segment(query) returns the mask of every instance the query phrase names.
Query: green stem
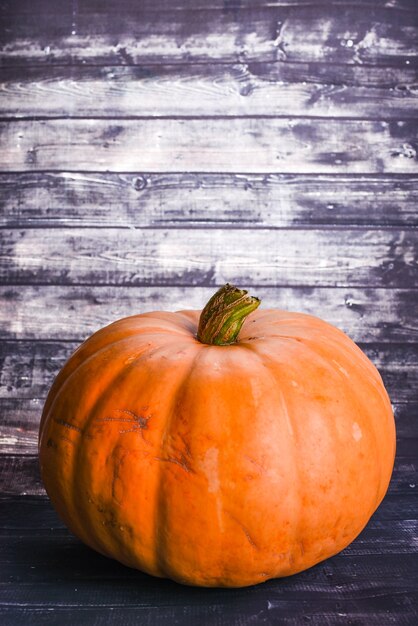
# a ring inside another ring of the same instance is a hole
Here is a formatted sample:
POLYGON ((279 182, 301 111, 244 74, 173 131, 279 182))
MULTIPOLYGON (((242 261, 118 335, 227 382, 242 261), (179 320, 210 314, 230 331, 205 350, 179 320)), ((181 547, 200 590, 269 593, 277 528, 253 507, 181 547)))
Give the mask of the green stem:
POLYGON ((247 316, 259 306, 261 302, 258 298, 247 295, 247 291, 241 290, 231 284, 226 284, 215 293, 206 305, 202 312, 200 317, 197 338, 203 343, 213 345, 228 345, 236 342, 242 326, 247 316))

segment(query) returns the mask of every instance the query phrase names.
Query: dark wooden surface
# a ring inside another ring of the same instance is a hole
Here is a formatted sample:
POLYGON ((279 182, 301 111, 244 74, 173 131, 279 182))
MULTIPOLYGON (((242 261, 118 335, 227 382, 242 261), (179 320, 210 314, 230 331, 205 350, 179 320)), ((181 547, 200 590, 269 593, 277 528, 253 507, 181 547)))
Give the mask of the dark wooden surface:
POLYGON ((55 0, 3 0, 0 4, 0 341, 0 622, 6 625, 213 625, 417 625, 418 621, 418 208, 418 6, 416 0, 212 0, 55 0), (315 314, 346 330, 379 368, 392 399, 397 425, 397 457, 389 493, 363 533, 341 554, 301 574, 243 590, 192 589, 134 572, 89 550, 69 534, 51 508, 40 481, 37 462, 37 430, 44 399, 54 377, 77 344, 105 323, 129 314, 156 309, 200 308, 217 286, 229 280, 248 287, 268 305, 315 314))

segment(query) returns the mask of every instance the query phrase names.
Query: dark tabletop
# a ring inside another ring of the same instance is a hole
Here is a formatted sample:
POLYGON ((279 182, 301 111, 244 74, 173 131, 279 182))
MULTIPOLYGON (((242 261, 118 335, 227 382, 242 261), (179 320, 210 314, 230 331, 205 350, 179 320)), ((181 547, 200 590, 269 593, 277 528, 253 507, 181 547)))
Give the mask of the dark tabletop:
POLYGON ((0 301, 0 623, 7 625, 188 625, 243 626, 255 624, 364 625, 418 625, 418 315, 417 229, 418 169, 418 3, 412 0, 158 0, 3 0, 0 4, 0 301), (397 429, 397 456, 392 481, 385 500, 361 535, 342 553, 301 574, 246 589, 216 590, 189 588, 141 574, 96 554, 70 535, 51 508, 40 481, 37 460, 37 433, 43 402, 54 377, 76 346, 92 332, 119 317, 156 309, 200 308, 218 286, 228 281, 250 289, 269 306, 315 314, 342 328, 358 343, 380 370, 394 406, 397 429))

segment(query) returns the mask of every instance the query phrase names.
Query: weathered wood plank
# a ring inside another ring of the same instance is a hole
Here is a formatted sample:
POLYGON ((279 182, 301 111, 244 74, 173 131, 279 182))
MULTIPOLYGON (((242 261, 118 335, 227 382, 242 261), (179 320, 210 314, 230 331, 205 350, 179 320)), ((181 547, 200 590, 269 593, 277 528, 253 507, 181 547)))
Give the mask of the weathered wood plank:
MULTIPOLYGON (((122 317, 153 310, 201 309, 214 292, 214 287, 104 287, 30 285, 12 286, 0 286, 0 339, 68 340, 81 341, 100 328, 122 317)), ((340 328, 356 342, 418 342, 418 321, 416 315, 418 300, 418 290, 401 289, 345 288, 302 288, 297 287, 258 287, 253 291, 262 301, 262 306, 302 312, 318 316, 340 328)))
POLYGON ((0 173, 0 226, 15 228, 68 226, 89 227, 134 227, 138 228, 190 226, 194 228, 228 227, 243 228, 266 228, 336 226, 418 226, 418 176, 355 176, 315 175, 173 174, 130 174, 53 172, 45 173, 26 172, 17 174, 0 173))
POLYGON ((408 12, 393 9, 323 4, 261 8, 257 7, 245 10, 245 19, 240 19, 235 11, 152 11, 130 4, 123 10, 108 12, 88 8, 61 14, 39 12, 35 21, 32 15, 15 13, 12 9, 4 13, 0 39, 3 44, 0 59, 10 64, 87 62, 97 64, 142 64, 146 62, 178 62, 201 61, 219 62, 264 61, 328 61, 352 64, 417 64, 417 52, 415 44, 418 34, 418 27, 408 12))
MULTIPOLYGON (((30 605, 26 606, 7 606, 2 609, 2 626, 55 626, 58 619, 60 626, 90 626, 95 623, 105 626, 137 626, 139 622, 143 626, 165 626, 170 623, 182 626, 197 624, 216 626, 243 626, 247 623, 280 624, 282 626, 299 626, 304 622, 309 622, 309 626, 333 626, 350 622, 354 624, 372 626, 381 626, 394 623, 398 626, 410 626, 415 624, 418 612, 416 608, 418 601, 416 594, 399 589, 387 594, 376 592, 372 598, 353 599, 340 601, 335 597, 331 600, 305 601, 301 592, 299 600, 294 602, 286 601, 283 594, 280 600, 272 602, 267 594, 243 606, 238 602, 219 603, 214 595, 200 604, 170 607, 162 606, 126 608, 120 605, 111 608, 76 606, 70 608, 54 607, 53 610, 30 605)), ((399 574, 399 579, 408 578, 410 565, 399 574)), ((160 582, 154 591, 160 599, 160 582)), ((276 582, 277 588, 282 588, 282 579, 276 582)), ((58 592, 67 593, 65 587, 58 592)), ((109 589, 103 593, 111 593, 113 589, 109 589)), ((51 593, 47 587, 45 593, 51 593)))
MULTIPOLYGON (((194 11, 199 10, 208 12, 221 10, 225 13, 233 12, 244 20, 247 9, 263 8, 286 7, 320 6, 325 3, 320 0, 212 0, 209 5, 206 0, 141 0, 140 9, 150 11, 194 11)), ((112 0, 85 0, 81 3, 67 0, 37 0, 37 11, 44 14, 75 15, 76 18, 80 13, 88 13, 95 12, 111 14, 132 9, 135 4, 130 0, 118 0, 117 4, 112 0)), ((398 10, 411 11, 417 10, 415 0, 327 0, 327 6, 338 6, 350 8, 355 7, 367 9, 372 8, 376 9, 383 8, 388 10, 393 9, 395 16, 398 10)), ((33 14, 33 2, 29 0, 3 0, 0 7, 0 13, 7 14, 12 11, 16 14, 33 14)))
MULTIPOLYGON (((29 496, 25 497, 0 495, 0 534, 4 535, 8 532, 23 533, 31 528, 35 532, 44 532, 48 530, 61 532, 65 527, 65 525, 58 516, 52 506, 46 495, 42 496, 29 496)), ((412 519, 409 515, 408 519, 412 519)))
MULTIPOLYGON (((218 80, 225 76, 240 82, 241 76, 243 92, 249 90, 245 77, 251 77, 250 84, 258 87, 250 89, 244 104, 249 109, 252 105, 250 100, 258 97, 258 88, 275 89, 278 83, 285 96, 287 89, 299 87, 307 90, 311 89, 310 84, 317 85, 317 91, 314 98, 319 96, 317 102, 311 102, 310 108, 320 107, 323 99, 328 98, 337 106, 345 106, 340 93, 349 99, 352 87, 354 93, 360 94, 360 90, 354 88, 362 88, 365 104, 369 102, 365 94, 381 93, 387 107, 389 99, 394 106, 395 99, 400 107, 399 96, 406 99, 405 108, 409 110, 408 104, 416 95, 417 70, 411 63, 398 66, 348 65, 330 62, 256 62, 213 63, 163 64, 143 64, 139 66, 121 65, 108 65, 102 66, 86 64, 47 66, 41 65, 3 66, 0 74, 2 89, 6 91, 8 83, 17 80, 24 84, 29 77, 37 84, 46 74, 50 79, 44 83, 47 90, 49 83, 72 78, 79 82, 78 90, 73 89, 70 94, 71 98, 81 98, 79 91, 84 87, 83 83, 86 79, 113 82, 113 87, 106 95, 116 98, 121 82, 129 80, 143 81, 148 90, 158 76, 162 78, 159 89, 168 88, 168 79, 173 80, 190 74, 190 81, 196 80, 198 76, 219 76, 218 80), (331 92, 329 95, 326 90, 327 84, 331 92)), ((205 100, 210 97, 215 88, 219 91, 221 87, 213 85, 209 94, 205 91, 205 100)), ((221 99, 230 98, 232 104, 233 95, 225 91, 221 99)), ((160 99, 158 103, 159 109, 170 105, 160 99)), ((236 107, 244 97, 240 92, 240 97, 234 100, 236 107)), ((177 95, 176 100, 179 106, 185 107, 188 103, 180 102, 177 95)), ((276 99, 274 104, 278 109, 281 105, 281 99, 276 99)), ((352 109, 347 116, 356 115, 356 110, 352 109)), ((8 111, 6 98, 1 104, 8 111)), ((95 107, 91 98, 88 102, 90 107, 95 107)), ((125 101, 124 106, 129 108, 129 101, 125 101)), ((59 93, 54 92, 54 98, 58 98, 59 93)), ((293 101, 290 113, 295 109, 293 101)), ((83 106, 88 106, 85 98, 83 106)), ((140 94, 145 98, 147 94, 140 94)))
MULTIPOLYGON (((0 454, 0 491, 3 495, 26 496, 44 495, 45 491, 40 478, 39 469, 39 461, 37 455, 14 455, 0 454)), ((418 488, 418 463, 415 455, 412 457, 397 457, 389 489, 389 493, 393 495, 404 495, 408 496, 413 493, 416 497, 416 492, 418 488)))
POLYGON ((393 402, 402 401, 416 401, 417 396, 416 391, 418 383, 418 345, 414 344, 402 345, 387 344, 363 345, 360 341, 359 344, 367 355, 380 371, 386 387, 393 402))
POLYGON ((37 455, 8 455, 0 454, 0 492, 4 495, 17 495, 21 496, 32 495, 45 495, 45 491, 39 473, 39 461, 37 455))
MULTIPOLYGON (((40 419, 44 402, 44 399, 34 398, 0 398, 0 417, 1 421, 0 438, 0 454, 25 455, 36 455, 38 450, 38 432, 40 419)), ((418 405, 414 403, 399 403, 394 406, 397 436, 397 456, 414 456, 418 447, 418 405)))
POLYGON ((0 154, 0 168, 5 171, 22 170, 60 170, 134 172, 176 172, 307 173, 417 173, 418 124, 413 121, 392 122, 355 120, 247 118, 219 119, 215 119, 79 120, 18 121, 0 123, 3 148, 0 154))
MULTIPOLYGON (((137 626, 139 619, 142 626, 164 626, 168 623, 175 623, 179 626, 186 626, 197 623, 204 624, 209 619, 212 626, 232 626, 244 624, 246 620, 264 620, 266 624, 275 622, 285 626, 300 626, 302 618, 312 626, 333 626, 337 623, 335 619, 335 600, 319 607, 315 605, 311 607, 301 598, 298 610, 291 616, 285 603, 281 603, 272 611, 268 600, 245 610, 245 615, 240 616, 230 607, 208 604, 191 608, 177 609, 163 607, 158 610, 116 607, 111 610, 107 608, 95 608, 86 609, 78 607, 68 609, 54 608, 53 611, 30 606, 26 607, 3 608, 3 626, 38 626, 39 622, 44 626, 55 626, 57 618, 61 626, 73 626, 75 620, 78 626, 90 626, 94 619, 102 626, 137 626)), ((392 595, 385 602, 385 608, 380 608, 377 602, 372 602, 373 608, 371 613, 370 601, 338 603, 339 613, 354 623, 370 626, 382 626, 389 613, 399 626, 410 626, 416 621, 417 613, 414 607, 417 602, 414 594, 405 593, 401 590, 392 595), (398 603, 397 608, 387 608, 388 602, 398 603), (357 607, 353 611, 352 603, 357 607)))
MULTIPOLYGON (((54 378, 71 354, 78 346, 80 342, 16 341, 2 341, 0 357, 0 398, 44 398, 52 384, 54 378)), ((416 389, 418 382, 418 344, 360 344, 362 348, 379 370, 393 402, 416 401, 416 389)))
POLYGON ((142 285, 213 286, 229 282, 250 286, 365 286, 369 288, 387 286, 401 288, 417 285, 417 251, 418 231, 388 230, 267 230, 258 230, 256 234, 250 229, 163 229, 138 231, 134 229, 59 229, 4 230, 0 248, 0 284, 35 284, 142 285))
POLYGON ((316 116, 386 119, 413 118, 417 116, 417 102, 416 84, 397 81, 396 88, 376 85, 359 86, 343 84, 341 76, 337 83, 309 82, 282 82, 279 71, 273 81, 274 68, 262 67, 259 75, 243 64, 233 66, 204 64, 187 66, 107 67, 82 66, 11 68, 3 70, 0 75, 1 82, 0 117, 16 118, 40 116, 55 117, 111 117, 218 116, 246 116, 259 115, 282 116, 316 116))
POLYGON ((270 63, 256 62, 251 62, 243 64, 250 74, 265 81, 288 83, 298 83, 303 82, 345 86, 349 87, 382 88, 392 89, 407 94, 416 95, 417 69, 413 63, 406 63, 400 66, 349 65, 334 62, 330 60, 325 63, 319 61, 301 62, 278 61, 270 63))

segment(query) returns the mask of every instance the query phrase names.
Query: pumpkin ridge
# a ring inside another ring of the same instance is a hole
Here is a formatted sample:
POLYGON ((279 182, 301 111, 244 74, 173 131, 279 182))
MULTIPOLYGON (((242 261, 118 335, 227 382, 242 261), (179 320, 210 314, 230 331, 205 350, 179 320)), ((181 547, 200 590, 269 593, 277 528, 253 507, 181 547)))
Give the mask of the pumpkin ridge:
MULTIPOLYGON (((167 520, 161 520, 167 513, 167 508, 164 490, 162 488, 164 472, 165 472, 164 463, 159 463, 158 492, 158 505, 155 510, 159 512, 155 517, 155 533, 156 541, 154 542, 155 550, 155 562, 158 569, 162 576, 167 577, 173 576, 174 580, 178 575, 176 571, 173 575, 164 556, 166 549, 166 539, 167 533, 162 532, 162 528, 167 528, 167 520)), ((180 397, 187 385, 189 377, 196 367, 199 357, 202 353, 202 346, 194 344, 195 351, 186 370, 182 372, 177 381, 178 383, 172 393, 172 398, 171 409, 166 415, 164 432, 161 439, 160 456, 165 460, 166 454, 164 450, 164 445, 167 440, 169 431, 173 424, 176 408, 178 406, 180 397)))
MULTIPOLYGON (((295 477, 294 481, 297 485, 296 491, 299 493, 302 483, 300 468, 294 451, 297 444, 295 440, 295 435, 292 423, 292 417, 289 413, 285 398, 278 379, 277 372, 270 366, 274 363, 274 359, 266 353, 260 354, 257 349, 257 342, 241 344, 246 348, 252 351, 258 359, 265 367, 270 377, 274 381, 275 386, 278 390, 278 394, 281 404, 281 408, 285 417, 285 421, 289 424, 289 429, 292 439, 290 442, 293 448, 292 455, 293 472, 295 477), (266 361, 270 364, 266 366, 266 361)), ((302 510, 299 497, 296 499, 300 502, 296 508, 297 512, 296 518, 293 522, 293 534, 295 542, 299 541, 302 557, 305 551, 302 539, 298 540, 300 534, 302 510)), ((299 555, 289 555, 289 560, 294 559, 299 555)))
MULTIPOLYGON (((140 359, 145 356, 149 356, 149 350, 150 346, 145 345, 144 349, 141 354, 128 364, 124 361, 118 370, 114 372, 110 381, 104 391, 98 393, 95 401, 86 413, 84 431, 88 432, 93 422, 98 419, 97 414, 102 406, 107 404, 109 397, 120 380, 126 376, 127 370, 133 369, 140 359)), ((77 482, 80 478, 75 471, 73 477, 73 509, 81 511, 87 523, 84 527, 88 531, 90 541, 92 536, 100 542, 101 550, 102 554, 108 554, 103 540, 94 533, 95 524, 94 517, 92 517, 93 509, 84 506, 83 500, 79 501, 81 495, 77 482)), ((80 460, 84 451, 84 447, 82 444, 77 447, 77 454, 76 461, 74 465, 78 467, 84 467, 84 465, 80 460)), ((114 344, 112 343, 108 345, 109 349, 114 344)), ((133 337, 129 337, 130 342, 133 337)), ((153 350, 157 350, 159 347, 153 350)))
MULTIPOLYGON (((328 347, 333 346, 334 350, 338 350, 341 355, 349 360, 352 358, 351 351, 352 351, 361 358, 359 366, 372 384, 374 389, 379 395, 383 404, 390 406, 390 401, 387 393, 384 387, 382 379, 378 370, 371 360, 367 358, 357 345, 346 335, 341 331, 341 336, 335 335, 327 337, 327 343, 328 347)), ((372 513, 376 510, 383 496, 381 493, 384 470, 384 461, 382 452, 378 443, 377 426, 374 419, 371 420, 372 430, 376 453, 379 463, 380 470, 378 474, 378 486, 375 504, 372 513)), ((343 375, 339 363, 334 359, 329 359, 323 353, 320 358, 331 367, 347 388, 348 383, 348 379, 343 375)), ((351 384, 348 388, 348 393, 352 394, 356 400, 356 405, 359 406, 358 389, 356 385, 351 384)), ((303 342, 308 347, 308 341, 303 342)), ((320 353, 316 350, 314 350, 318 356, 320 353)), ((312 349, 310 342, 308 348, 312 349)))
MULTIPOLYGON (((367 519, 373 514, 377 507, 379 502, 379 497, 382 483, 383 467, 383 462, 380 447, 378 444, 378 440, 376 430, 376 426, 373 420, 371 422, 371 431, 373 438, 376 457, 377 457, 379 466, 378 479, 378 486, 376 492, 375 504, 371 508, 370 512, 367 519)), ((345 376, 341 370, 341 365, 333 358, 330 363, 346 390, 346 394, 351 394, 355 400, 355 404, 358 409, 358 413, 361 413, 362 406, 357 390, 357 386, 352 384, 350 386, 346 374, 345 376)))
MULTIPOLYGON (((109 557, 109 554, 103 541, 94 530, 95 525, 92 516, 92 507, 85 506, 83 500, 85 496, 81 494, 78 485, 80 478, 79 474, 73 468, 83 466, 80 460, 84 451, 84 447, 81 443, 77 448, 77 452, 73 467, 72 483, 73 487, 73 499, 72 503, 74 511, 81 511, 84 521, 83 528, 88 536, 88 544, 94 546, 95 542, 99 542, 99 552, 109 557)), ((86 419, 84 429, 86 433, 94 419, 99 407, 107 401, 107 395, 125 370, 125 363, 119 368, 114 374, 104 392, 98 393, 95 401, 86 414, 86 419)), ((92 500, 91 495, 88 495, 88 501, 94 506, 98 506, 92 500)), ((89 489, 88 493, 90 493, 90 485, 89 489)))
MULTIPOLYGON (((330 368, 330 362, 319 352, 311 344, 310 338, 302 337, 291 337, 284 337, 287 339, 295 339, 300 344, 302 344, 304 350, 314 355, 314 359, 322 365, 327 370, 331 370, 336 377, 341 380, 341 372, 336 372, 334 368, 330 368)), ((327 419, 325 422, 325 426, 328 431, 331 431, 330 440, 339 442, 335 420, 331 419, 327 419)), ((338 453, 333 452, 333 463, 334 467, 337 471, 336 475, 338 477, 339 490, 343 490, 344 486, 343 476, 338 474, 338 453)), ((325 559, 321 554, 319 559, 316 557, 312 565, 325 559)), ((338 547, 334 553, 339 552, 338 547)), ((303 543, 300 547, 303 548, 303 543)))
MULTIPOLYGON (((90 529, 95 526, 94 522, 90 516, 86 516, 88 509, 83 504, 78 502, 77 496, 81 496, 76 482, 78 468, 83 465, 79 463, 85 440, 84 438, 81 443, 76 447, 74 455, 72 451, 70 477, 73 487, 69 492, 71 498, 71 502, 67 503, 73 512, 79 512, 81 517, 88 521, 87 525, 83 522, 74 533, 81 538, 88 536, 88 540, 82 539, 87 543, 103 554, 108 554, 101 541, 101 548, 95 547, 98 545, 96 540, 92 539, 90 529)), ((96 398, 93 403, 84 408, 83 415, 84 420, 82 430, 86 434, 94 418, 99 406, 106 401, 107 397, 106 392, 111 390, 118 378, 125 374, 127 367, 132 367, 144 356, 149 352, 149 346, 144 346, 144 349, 135 361, 128 365, 124 362, 116 372, 112 372, 104 392, 98 389, 96 398)), ((95 353, 76 367, 57 393, 50 407, 45 424, 53 417, 53 412, 60 400, 62 394, 68 390, 74 382, 74 378, 86 364, 90 364, 98 354, 102 355, 104 351, 113 349, 113 343, 108 343, 95 353)), ((132 336, 125 339, 119 339, 118 343, 127 344, 127 354, 129 353, 132 340, 132 336)), ((71 514, 71 519, 76 521, 77 515, 71 514)), ((84 390, 82 398, 86 398, 86 390, 84 390)), ((156 346, 155 351, 163 346, 156 346)), ((88 393, 91 394, 90 388, 88 393)))
MULTIPOLYGON (((108 552, 102 539, 100 539, 94 531, 95 523, 91 508, 85 506, 82 500, 80 501, 81 494, 78 485, 79 476, 75 470, 84 464, 79 462, 85 447, 81 444, 77 446, 75 458, 73 460, 72 484, 73 488, 71 492, 73 496, 71 505, 74 511, 80 511, 81 515, 84 519, 83 528, 88 537, 87 543, 92 546, 99 545, 98 551, 108 556, 108 552)), ((143 355, 147 355, 149 346, 145 346, 141 355, 128 365, 124 361, 118 370, 114 372, 104 392, 98 390, 96 399, 91 406, 85 410, 85 420, 83 429, 86 434, 92 423, 96 418, 96 414, 100 407, 107 402, 108 396, 119 379, 125 375, 128 368, 133 368, 143 355)), ((106 348, 111 349, 114 344, 109 342, 106 348)), ((132 336, 127 339, 128 343, 132 341, 132 336)), ((75 370, 79 372, 80 366, 75 370)), ((84 360, 83 364, 87 363, 84 360)), ((84 445, 86 440, 83 440, 84 445)))
MULTIPOLYGON (((330 335, 327 339, 327 347, 333 347, 334 351, 337 350, 343 358, 350 360, 352 355, 350 353, 351 349, 357 356, 360 352, 361 360, 361 368, 368 381, 372 383, 373 387, 380 397, 384 405, 388 403, 388 396, 382 384, 378 384, 381 379, 380 374, 374 365, 348 336, 341 332, 341 339, 345 338, 345 342, 339 341, 340 337, 330 335)), ((348 395, 355 397, 355 404, 361 411, 363 403, 359 400, 357 384, 348 384, 348 379, 342 372, 336 359, 329 359, 326 354, 322 354, 312 346, 310 340, 306 339, 303 344, 326 364, 338 377, 342 381, 348 395)), ((384 466, 382 451, 378 442, 377 429, 377 425, 373 417, 369 422, 371 426, 370 430, 373 436, 375 455, 378 460, 379 467, 378 478, 378 487, 376 491, 375 503, 372 507, 363 528, 371 515, 377 508, 384 495, 381 495, 381 491, 383 482, 384 466)), ((362 529, 360 529, 356 536, 360 533, 362 529)))
MULTIPOLYGON (((319 361, 328 371, 332 371, 334 376, 341 381, 346 389, 346 398, 353 394, 353 386, 347 386, 347 380, 342 374, 337 365, 333 363, 319 350, 319 345, 312 345, 312 341, 307 337, 298 338, 294 337, 281 336, 277 339, 282 338, 286 340, 297 340, 298 343, 303 345, 303 349, 313 354, 316 361, 319 361)), ((375 436, 375 429, 374 424, 372 428, 375 452, 375 456, 378 456, 379 462, 379 470, 378 475, 379 489, 376 493, 378 498, 383 476, 382 456, 375 436)), ((350 345, 343 345, 339 342, 335 342, 334 346, 334 350, 336 349, 348 358, 347 352, 350 345)), ((326 424, 327 429, 331 428, 335 431, 334 436, 330 438, 339 442, 339 438, 336 434, 336 424, 331 420, 327 419, 326 424)), ((367 518, 362 527, 356 532, 355 537, 359 534, 366 524, 371 515, 378 506, 378 501, 366 517, 367 518)), ((244 346, 257 353, 257 342, 243 344, 244 346)), ((274 358, 266 352, 262 352, 262 358, 274 363, 274 358)), ((353 342, 350 338, 342 333, 342 338, 345 338, 346 342, 353 342)), ((314 562, 319 562, 328 557, 322 557, 314 562)), ((358 401, 357 394, 355 394, 356 402, 356 406, 358 406, 358 401)), ((336 548, 334 554, 339 552, 340 548, 336 548)), ((341 484, 342 476, 339 480, 341 484)), ((374 368, 373 363, 370 367, 374 368)), ((351 540, 355 539, 354 535, 351 540)), ((329 349, 329 342, 327 346, 329 349)))
MULTIPOLYGON (((94 538, 91 542, 89 529, 91 524, 85 525, 86 515, 86 511, 84 507, 77 507, 75 499, 78 493, 78 485, 76 484, 79 462, 82 446, 78 445, 75 449, 70 452, 70 464, 65 466, 65 472, 72 485, 72 489, 68 490, 70 499, 66 504, 70 511, 71 526, 75 534, 86 543, 98 551, 102 553, 106 554, 94 538), (79 511, 83 522, 74 526, 74 520, 80 521, 74 512, 79 511)), ((61 399, 61 394, 66 391, 73 384, 75 375, 80 373, 80 368, 95 359, 93 358, 111 346, 108 344, 99 351, 93 354, 87 359, 79 364, 73 371, 56 394, 49 408, 44 424, 47 425, 52 418, 56 421, 53 417, 53 412, 57 407, 61 399)), ((101 392, 98 388, 96 398, 90 407, 84 407, 84 417, 88 417, 88 415, 101 400, 101 392)), ((82 430, 85 434, 89 425, 87 420, 85 419, 82 430)), ((131 336, 123 341, 126 343, 131 340, 131 336)), ((115 378, 115 374, 109 380, 113 382, 115 378)), ((59 458, 59 464, 63 460, 59 458)), ((42 448, 42 441, 40 444, 42 448)))
MULTIPOLYGON (((116 373, 111 382, 101 396, 99 395, 97 401, 88 412, 85 430, 88 431, 92 423, 98 419, 97 414, 100 410, 101 406, 106 406, 115 388, 119 387, 117 382, 129 377, 129 372, 132 373, 141 361, 154 355, 172 348, 173 344, 178 342, 177 337, 173 342, 167 343, 166 337, 163 337, 161 343, 157 345, 151 346, 146 345, 145 349, 135 359, 128 363, 124 362, 121 367, 116 373)), ((78 450, 79 456, 77 460, 77 465, 83 467, 85 464, 79 462, 80 457, 83 446, 79 446, 78 450)), ((94 518, 88 517, 89 524, 89 528, 93 528, 94 533, 95 523, 94 518)), ((85 508, 82 501, 79 506, 76 510, 81 510, 85 512, 85 508)), ((134 336, 146 341, 146 335, 139 334, 134 336)), ((79 491, 74 484, 74 493, 79 495, 79 491)), ((117 448, 118 443, 117 441, 112 444, 113 449, 117 448)), ((102 552, 106 554, 106 547, 102 552)), ((158 336, 158 333, 152 333, 158 336)), ((113 544, 113 536, 111 540, 113 544)), ((180 343, 183 343, 183 339, 180 343)))

